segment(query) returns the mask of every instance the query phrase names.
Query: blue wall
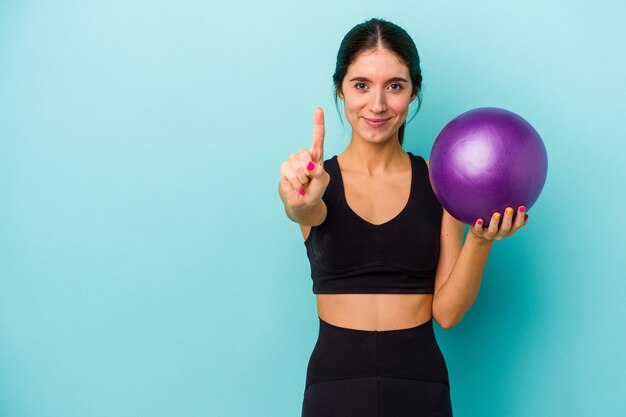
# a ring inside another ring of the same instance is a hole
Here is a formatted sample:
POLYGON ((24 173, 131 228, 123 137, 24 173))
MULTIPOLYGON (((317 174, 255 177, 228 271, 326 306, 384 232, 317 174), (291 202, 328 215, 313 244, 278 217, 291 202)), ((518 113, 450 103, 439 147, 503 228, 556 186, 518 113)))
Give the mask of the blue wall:
POLYGON ((310 146, 313 111, 318 104, 326 109, 326 157, 341 153, 349 141, 349 129, 342 127, 333 105, 331 82, 335 55, 342 36, 355 24, 375 15, 401 24, 415 39, 423 61, 424 101, 422 109, 409 126, 404 148, 427 157, 436 135, 449 120, 472 107, 501 106, 523 115, 542 135, 550 157, 549 175, 542 195, 530 212, 529 225, 515 236, 495 244, 476 303, 456 328, 436 331, 450 370, 455 416, 574 416, 626 416, 626 354, 626 245, 623 237, 626 94, 625 4, 618 1, 443 2, 381 1, 253 2, 114 2, 62 2, 6 1, 0 2, 0 417, 123 416, 299 416, 307 361, 317 337, 317 319, 308 263, 298 226, 286 218, 277 192, 279 165, 291 153, 310 146))

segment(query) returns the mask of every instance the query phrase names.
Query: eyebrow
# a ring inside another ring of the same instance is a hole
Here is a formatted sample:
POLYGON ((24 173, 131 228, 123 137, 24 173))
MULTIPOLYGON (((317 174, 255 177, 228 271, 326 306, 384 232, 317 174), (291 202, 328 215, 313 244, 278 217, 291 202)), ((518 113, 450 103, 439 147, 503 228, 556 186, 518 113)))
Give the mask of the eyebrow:
MULTIPOLYGON (((409 82, 405 79, 401 77, 394 77, 389 79, 385 82, 403 82, 407 83, 409 82)), ((357 81, 367 82, 371 82, 372 81, 365 77, 355 77, 351 79, 350 82, 357 81)))

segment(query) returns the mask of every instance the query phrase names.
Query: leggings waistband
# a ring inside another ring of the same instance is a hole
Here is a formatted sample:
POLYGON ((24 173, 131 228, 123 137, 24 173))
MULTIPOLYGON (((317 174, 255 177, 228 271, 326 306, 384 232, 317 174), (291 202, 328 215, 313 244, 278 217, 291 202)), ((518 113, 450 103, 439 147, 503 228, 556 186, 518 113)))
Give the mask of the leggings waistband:
POLYGON ((390 330, 364 330, 341 327, 329 323, 319 318, 319 336, 310 358, 307 373, 307 386, 314 383, 350 378, 374 376, 382 376, 448 383, 448 378, 446 365, 434 335, 432 319, 422 324, 409 328, 390 330))
POLYGON ((414 334, 418 334, 424 332, 428 332, 432 330, 432 318, 422 324, 408 328, 385 330, 366 330, 341 327, 327 322, 318 316, 320 327, 320 332, 325 331, 331 331, 348 337, 353 336, 365 336, 378 334, 378 336, 398 336, 414 334))

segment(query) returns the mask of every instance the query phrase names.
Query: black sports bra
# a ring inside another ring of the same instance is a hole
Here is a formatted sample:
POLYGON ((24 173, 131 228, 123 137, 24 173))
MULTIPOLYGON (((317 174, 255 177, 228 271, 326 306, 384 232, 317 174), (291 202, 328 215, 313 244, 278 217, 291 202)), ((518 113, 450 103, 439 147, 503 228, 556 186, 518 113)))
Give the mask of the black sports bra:
POLYGON ((309 235, 304 242, 311 267, 311 275, 313 282, 313 293, 320 294, 343 293, 433 293, 436 268, 438 264, 442 208, 431 187, 426 163, 423 158, 408 152, 411 161, 412 175, 409 199, 402 211, 394 218, 380 225, 369 223, 354 212, 346 202, 341 174, 336 155, 324 162, 324 167, 330 177, 330 182, 322 198, 327 207, 327 216, 321 225, 312 227, 309 235))

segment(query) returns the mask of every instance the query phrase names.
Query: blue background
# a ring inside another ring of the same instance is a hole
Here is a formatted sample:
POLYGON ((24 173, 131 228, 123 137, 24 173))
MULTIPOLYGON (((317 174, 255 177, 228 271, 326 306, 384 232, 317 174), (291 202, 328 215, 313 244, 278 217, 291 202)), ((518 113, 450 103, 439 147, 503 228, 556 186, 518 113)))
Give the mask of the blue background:
POLYGON ((299 228, 285 216, 278 194, 279 165, 291 153, 310 146, 314 108, 321 105, 326 111, 325 158, 341 153, 349 141, 349 125, 342 126, 333 103, 331 77, 338 45, 350 27, 370 17, 384 17, 404 27, 414 38, 423 61, 423 108, 408 126, 404 148, 427 157, 437 133, 455 116, 474 107, 501 106, 524 116, 543 137, 550 159, 548 180, 524 230, 493 246, 478 299, 460 324, 448 331, 435 328, 449 367, 455 416, 624 416, 626 384, 626 247, 623 236, 626 147, 625 135, 626 7, 621 1, 428 2, 410 1, 223 2, 179 1, 40 2, 0 1, 0 417, 108 416, 297 416, 300 412, 307 361, 316 340, 318 324, 308 262, 299 228))

